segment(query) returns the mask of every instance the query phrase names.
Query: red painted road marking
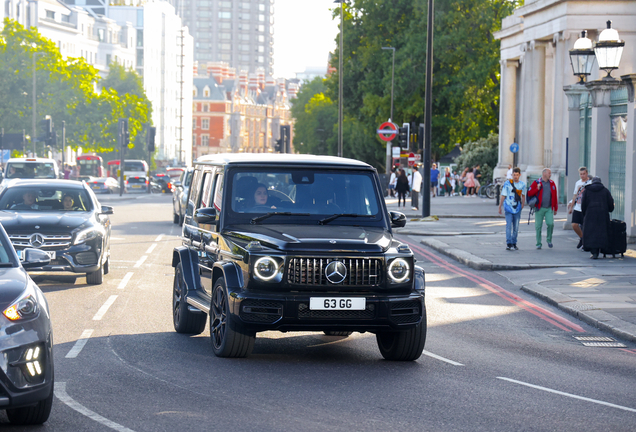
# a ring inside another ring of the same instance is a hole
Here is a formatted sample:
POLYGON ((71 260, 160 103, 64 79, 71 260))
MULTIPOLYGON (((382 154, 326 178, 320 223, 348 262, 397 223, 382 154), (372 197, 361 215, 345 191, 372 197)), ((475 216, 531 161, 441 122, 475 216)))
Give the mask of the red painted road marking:
POLYGON ((636 349, 631 349, 619 348, 619 350, 627 352, 631 354, 636 354, 636 349))
POLYGON ((404 241, 413 249, 426 257, 431 261, 445 268, 451 272, 462 276, 476 283, 483 288, 493 293, 517 306, 538 317, 567 332, 575 331, 584 333, 585 331, 582 327, 556 314, 523 299, 497 285, 492 282, 470 272, 462 269, 445 260, 440 258, 418 246, 409 242, 404 241))

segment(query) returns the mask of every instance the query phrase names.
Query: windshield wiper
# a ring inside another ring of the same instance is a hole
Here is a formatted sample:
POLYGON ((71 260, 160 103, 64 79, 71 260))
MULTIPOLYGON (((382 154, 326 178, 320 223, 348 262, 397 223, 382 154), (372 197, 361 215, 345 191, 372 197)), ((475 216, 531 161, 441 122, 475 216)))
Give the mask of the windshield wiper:
POLYGON ((310 214, 308 213, 302 213, 282 212, 271 212, 251 219, 251 224, 255 224, 261 221, 271 217, 274 216, 310 216, 310 214))
POLYGON ((340 214, 335 214, 319 221, 319 225, 324 225, 338 218, 343 217, 351 217, 355 218, 360 217, 369 218, 373 218, 376 216, 372 215, 363 215, 353 214, 344 213, 340 214))
POLYGON ((0 263, 0 267, 13 267, 14 265, 13 263, 9 262, 5 263, 0 263))

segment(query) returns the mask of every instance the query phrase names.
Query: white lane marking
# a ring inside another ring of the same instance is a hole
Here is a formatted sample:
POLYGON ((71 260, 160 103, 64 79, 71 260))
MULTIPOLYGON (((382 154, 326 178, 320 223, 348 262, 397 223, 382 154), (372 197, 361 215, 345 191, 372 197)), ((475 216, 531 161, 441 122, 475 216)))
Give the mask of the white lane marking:
POLYGON ((132 272, 128 272, 124 277, 119 284, 117 288, 120 289, 124 289, 134 273, 132 272))
POLYGON ((513 379, 502 377, 496 377, 499 379, 503 380, 517 384, 552 393, 576 399, 594 403, 631 412, 636 412, 636 409, 626 407, 602 401, 584 397, 568 393, 563 392, 556 390, 519 381, 513 379))
POLYGON ((134 432, 134 431, 110 420, 88 409, 71 398, 66 391, 66 382, 55 382, 54 391, 56 397, 61 401, 74 410, 85 416, 114 430, 121 432, 134 432))
POLYGON ((113 295, 108 298, 108 299, 102 307, 101 307, 93 318, 93 320, 101 320, 111 305, 114 303, 118 296, 117 295, 113 295))
POLYGON ((157 245, 157 243, 153 243, 148 249, 146 252, 146 254, 151 254, 156 247, 157 245))
POLYGON ((137 268, 141 267, 141 266, 148 257, 146 256, 142 256, 135 264, 133 267, 137 268))
POLYGON ((164 234, 160 234, 155 240, 155 242, 157 242, 161 241, 162 237, 163 239, 164 234))
POLYGON ((446 362, 455 366, 464 366, 463 364, 447 359, 438 355, 432 353, 428 351, 424 350, 423 353, 425 355, 436 359, 441 361, 446 362))
POLYGON ((87 329, 82 332, 80 338, 76 342, 72 349, 68 352, 65 358, 76 358, 86 344, 88 340, 91 336, 94 330, 92 329, 87 329))
POLYGON ((118 241, 125 240, 125 238, 113 237, 111 235, 110 240, 114 240, 118 241))

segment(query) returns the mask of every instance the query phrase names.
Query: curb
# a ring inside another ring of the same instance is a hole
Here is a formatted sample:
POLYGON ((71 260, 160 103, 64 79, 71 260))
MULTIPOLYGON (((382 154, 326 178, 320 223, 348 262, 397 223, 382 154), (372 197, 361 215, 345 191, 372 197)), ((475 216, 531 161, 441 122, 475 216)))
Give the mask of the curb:
MULTIPOLYGON (((514 270, 523 270, 549 268, 572 267, 572 264, 500 264, 492 262, 460 249, 452 248, 447 244, 435 239, 422 239, 420 243, 433 249, 475 270, 497 271, 514 270)), ((588 264, 586 267, 592 266, 588 264)))
POLYGON ((462 236, 485 235, 490 235, 499 234, 496 232, 433 232, 411 231, 405 231, 397 229, 394 229, 394 232, 401 235, 430 236, 440 236, 438 237, 447 236, 462 236))
POLYGON ((524 285, 520 289, 556 307, 588 324, 624 340, 636 342, 636 325, 620 319, 609 313, 600 309, 574 299, 566 295, 536 283, 524 285))
MULTIPOLYGON (((448 215, 434 215, 438 218, 457 219, 505 219, 505 216, 499 215, 473 215, 452 214, 448 215)), ((406 213, 401 212, 409 219, 421 219, 423 215, 419 214, 406 213)), ((388 211, 400 211, 398 210, 394 210, 388 209, 388 211)))

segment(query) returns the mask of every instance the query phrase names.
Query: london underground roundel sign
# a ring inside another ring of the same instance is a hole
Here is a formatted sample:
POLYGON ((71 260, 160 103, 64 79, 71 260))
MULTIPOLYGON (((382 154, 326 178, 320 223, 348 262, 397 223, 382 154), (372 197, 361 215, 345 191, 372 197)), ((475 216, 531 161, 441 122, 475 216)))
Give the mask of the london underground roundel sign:
POLYGON ((387 121, 387 122, 382 123, 379 127, 377 131, 378 135, 382 140, 387 141, 391 141, 397 137, 397 130, 398 128, 396 124, 387 121))

